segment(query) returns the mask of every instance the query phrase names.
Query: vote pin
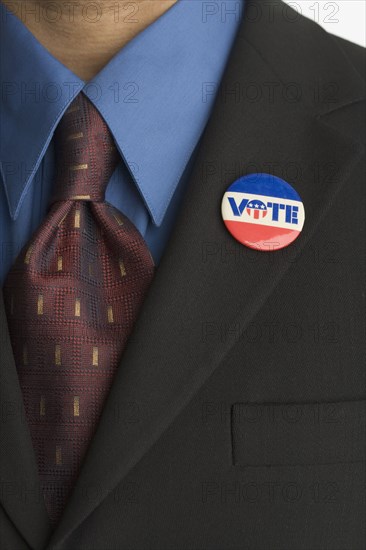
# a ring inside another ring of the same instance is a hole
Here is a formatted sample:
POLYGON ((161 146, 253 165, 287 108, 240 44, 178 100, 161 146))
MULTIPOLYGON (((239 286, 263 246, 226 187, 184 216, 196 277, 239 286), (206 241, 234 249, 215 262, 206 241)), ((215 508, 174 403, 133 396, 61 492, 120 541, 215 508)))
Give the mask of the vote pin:
POLYGON ((222 217, 227 228, 234 238, 249 248, 266 252, 278 250, 288 246, 300 235, 305 219, 305 212, 303 204, 299 195, 291 185, 278 177, 263 173, 258 173, 241 177, 229 186, 222 199, 222 217))

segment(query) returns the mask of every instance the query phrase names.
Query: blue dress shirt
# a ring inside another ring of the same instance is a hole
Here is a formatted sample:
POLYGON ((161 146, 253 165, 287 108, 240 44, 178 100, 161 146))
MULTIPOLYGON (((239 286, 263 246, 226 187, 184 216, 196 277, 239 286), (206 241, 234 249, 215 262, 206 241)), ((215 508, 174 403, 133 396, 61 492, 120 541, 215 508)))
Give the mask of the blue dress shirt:
POLYGON ((1 247, 0 280, 1 285, 16 256, 45 217, 52 189, 54 165, 53 133, 61 117, 76 95, 82 90, 99 110, 111 130, 121 156, 121 162, 108 184, 105 199, 122 211, 135 225, 144 237, 156 263, 160 260, 176 217, 198 144, 210 114, 242 14, 243 4, 237 0, 209 3, 202 0, 179 0, 176 4, 117 53, 98 75, 86 83, 51 55, 26 28, 21 21, 0 3, 0 241, 1 247))

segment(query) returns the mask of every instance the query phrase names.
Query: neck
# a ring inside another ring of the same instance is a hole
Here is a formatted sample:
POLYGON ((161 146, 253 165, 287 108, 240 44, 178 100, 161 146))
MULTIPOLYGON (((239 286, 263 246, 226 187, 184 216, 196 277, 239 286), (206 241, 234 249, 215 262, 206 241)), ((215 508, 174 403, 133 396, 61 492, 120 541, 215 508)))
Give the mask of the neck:
POLYGON ((88 81, 95 76, 120 49, 135 36, 157 19, 178 0, 135 0, 131 2, 119 0, 100 0, 94 3, 87 0, 79 0, 75 2, 66 2, 62 0, 2 0, 5 6, 19 18, 46 49, 84 81, 88 81))

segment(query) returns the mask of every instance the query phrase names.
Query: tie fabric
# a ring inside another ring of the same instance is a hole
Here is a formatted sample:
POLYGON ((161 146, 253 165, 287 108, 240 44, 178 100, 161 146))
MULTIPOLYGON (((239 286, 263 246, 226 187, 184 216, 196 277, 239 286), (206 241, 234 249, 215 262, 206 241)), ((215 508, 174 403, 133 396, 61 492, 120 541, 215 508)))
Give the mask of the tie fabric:
POLYGON ((15 262, 5 281, 4 291, 9 330, 28 423, 37 460, 42 492, 52 525, 58 522, 77 477, 84 457, 95 430, 122 354, 154 274, 154 264, 147 245, 133 224, 120 212, 104 200, 105 188, 120 158, 108 128, 98 111, 81 92, 62 117, 54 135, 57 169, 53 197, 48 215, 15 262))

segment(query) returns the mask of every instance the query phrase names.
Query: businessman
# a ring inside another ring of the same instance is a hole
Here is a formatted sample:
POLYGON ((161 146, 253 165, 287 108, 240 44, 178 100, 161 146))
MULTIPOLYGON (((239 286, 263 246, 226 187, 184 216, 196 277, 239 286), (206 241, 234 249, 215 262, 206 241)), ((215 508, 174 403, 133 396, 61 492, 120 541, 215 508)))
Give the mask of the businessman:
POLYGON ((1 1, 0 6, 0 239, 1 243, 0 358, 0 548, 6 550, 346 550, 362 550, 366 544, 365 465, 364 244, 364 135, 365 77, 363 48, 333 36, 280 1, 139 0, 134 2, 1 1))

